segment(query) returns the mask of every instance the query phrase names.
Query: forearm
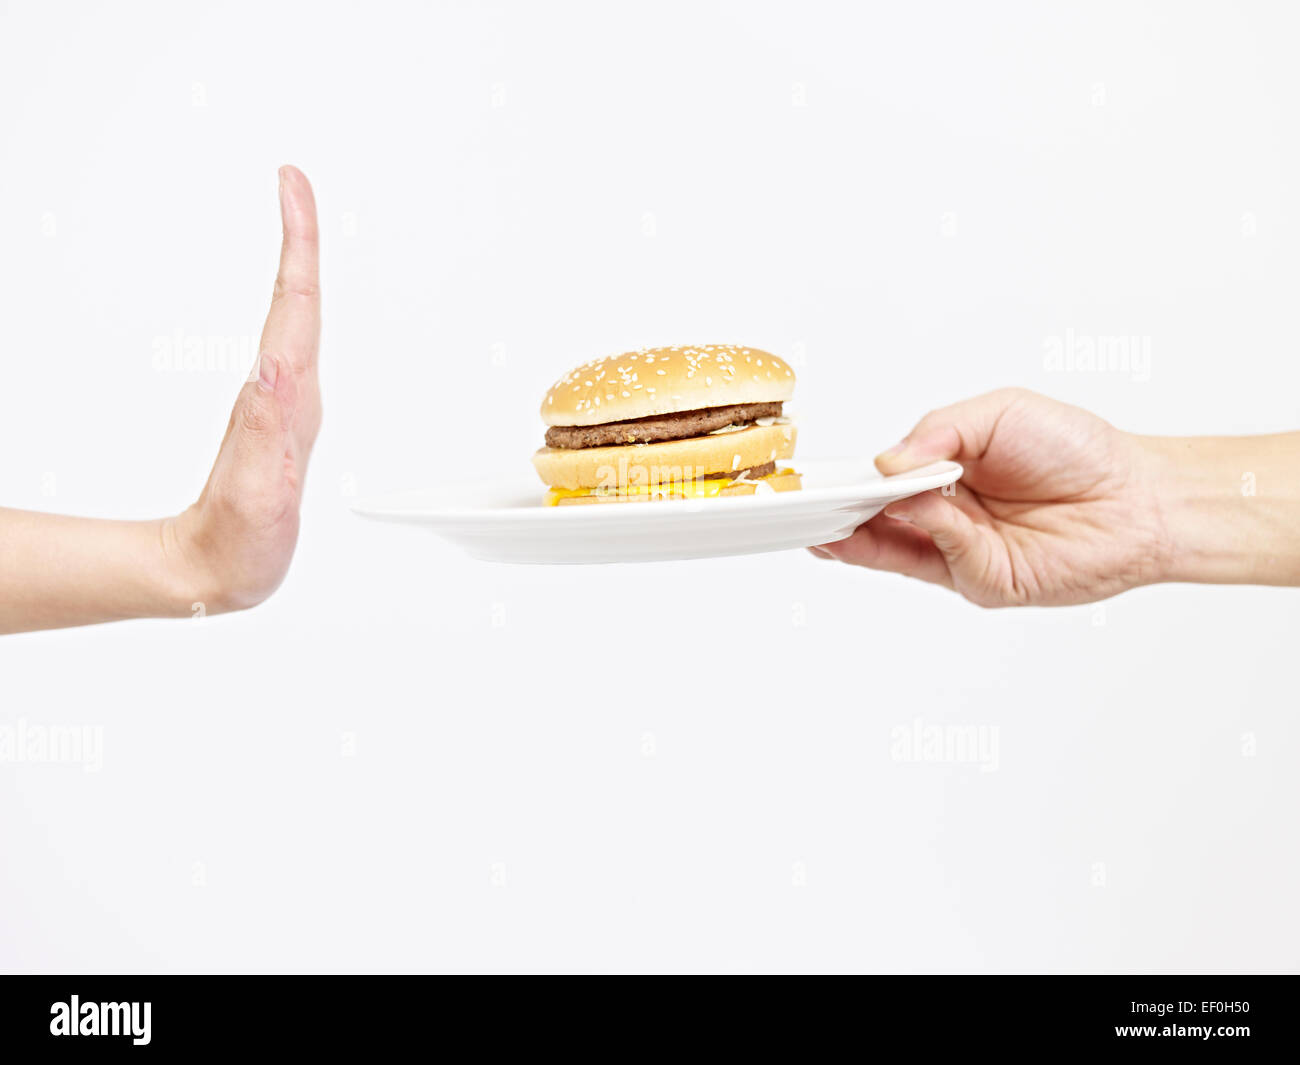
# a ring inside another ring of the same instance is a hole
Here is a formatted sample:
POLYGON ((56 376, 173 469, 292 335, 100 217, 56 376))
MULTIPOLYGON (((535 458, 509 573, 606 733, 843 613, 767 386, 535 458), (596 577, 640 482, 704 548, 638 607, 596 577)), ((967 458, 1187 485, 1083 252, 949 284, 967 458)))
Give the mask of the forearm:
POLYGON ((1149 457, 1153 488, 1168 537, 1169 558, 1166 579, 1171 581, 1300 585, 1300 432, 1253 437, 1139 438, 1149 457))
POLYGON ((132 522, 103 520, 0 509, 0 634, 144 617, 178 617, 191 613, 183 581, 176 578, 175 550, 168 545, 172 527, 165 521, 132 522))

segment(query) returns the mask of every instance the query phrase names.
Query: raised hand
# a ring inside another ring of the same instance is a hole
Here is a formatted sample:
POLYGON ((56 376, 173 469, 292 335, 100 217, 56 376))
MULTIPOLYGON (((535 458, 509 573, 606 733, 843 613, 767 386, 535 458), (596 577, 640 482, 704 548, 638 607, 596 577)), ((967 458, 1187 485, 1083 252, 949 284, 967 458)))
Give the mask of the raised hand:
POLYGON ((320 327, 318 232, 314 196, 305 175, 290 165, 280 170, 280 201, 283 224, 283 240, 279 270, 259 348, 259 364, 238 397, 223 443, 209 478, 197 502, 171 523, 163 540, 182 574, 189 574, 196 602, 204 602, 209 612, 246 608, 262 601, 277 588, 287 571, 298 536, 300 498, 308 461, 322 420, 317 368, 320 327))
POLYGON ((320 322, 317 221, 313 194, 307 179, 292 166, 280 170, 280 201, 284 234, 279 272, 261 342, 259 366, 239 395, 214 467, 197 502, 177 517, 151 521, 113 521, 0 509, 0 634, 139 617, 181 617, 246 608, 262 601, 278 587, 289 567, 299 532, 299 508, 306 467, 321 421, 317 363, 320 322))

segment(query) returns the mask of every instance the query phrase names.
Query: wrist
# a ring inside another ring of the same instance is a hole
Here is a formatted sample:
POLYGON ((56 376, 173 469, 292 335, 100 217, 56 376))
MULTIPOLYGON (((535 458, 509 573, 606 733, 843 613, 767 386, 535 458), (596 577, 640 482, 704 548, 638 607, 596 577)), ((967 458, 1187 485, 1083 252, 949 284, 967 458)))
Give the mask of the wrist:
POLYGON ((1284 584, 1300 584, 1300 433, 1269 436, 1217 438, 1137 437, 1144 456, 1152 496, 1168 545, 1161 579, 1174 582, 1284 584))
POLYGON ((159 567, 159 594, 169 617, 190 617, 225 612, 219 583, 208 563, 195 527, 197 520, 193 507, 160 523, 158 542, 162 561, 159 567))

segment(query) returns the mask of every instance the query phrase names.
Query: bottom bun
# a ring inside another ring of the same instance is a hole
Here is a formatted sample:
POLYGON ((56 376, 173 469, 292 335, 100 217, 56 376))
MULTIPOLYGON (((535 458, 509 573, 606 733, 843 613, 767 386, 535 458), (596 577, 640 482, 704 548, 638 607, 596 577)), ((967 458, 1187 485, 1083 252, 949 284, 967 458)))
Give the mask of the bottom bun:
POLYGON ((797 432, 794 424, 776 424, 650 444, 573 449, 541 448, 533 455, 533 463, 543 483, 566 490, 597 488, 613 491, 629 487, 643 487, 695 481, 711 475, 735 472, 793 456, 797 432))

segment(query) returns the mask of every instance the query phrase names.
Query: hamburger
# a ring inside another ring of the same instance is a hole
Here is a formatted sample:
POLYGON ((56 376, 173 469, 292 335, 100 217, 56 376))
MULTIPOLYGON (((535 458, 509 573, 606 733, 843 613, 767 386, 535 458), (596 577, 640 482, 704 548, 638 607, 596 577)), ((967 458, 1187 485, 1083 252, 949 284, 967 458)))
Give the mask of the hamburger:
POLYGON ((533 455, 534 467, 548 488, 547 505, 562 505, 724 497, 800 489, 800 475, 776 463, 793 455, 797 429, 782 409, 792 394, 796 377, 787 362, 761 349, 732 345, 653 347, 586 362, 557 381, 543 398, 540 413, 547 427, 544 446, 533 455))

